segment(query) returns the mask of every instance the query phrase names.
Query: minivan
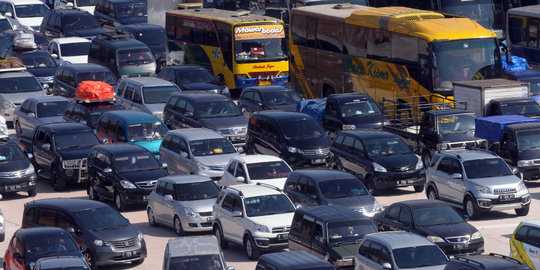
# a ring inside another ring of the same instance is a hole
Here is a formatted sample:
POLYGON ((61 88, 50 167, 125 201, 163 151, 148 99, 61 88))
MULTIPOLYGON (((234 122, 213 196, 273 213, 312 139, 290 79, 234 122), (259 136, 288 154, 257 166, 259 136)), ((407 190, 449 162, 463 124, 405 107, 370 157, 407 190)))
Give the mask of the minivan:
POLYGON ((98 0, 95 7, 94 15, 102 27, 108 31, 113 31, 121 25, 129 24, 144 23, 148 23, 147 12, 147 0, 98 0))
POLYGON ((335 270, 336 268, 329 262, 323 259, 317 257, 305 251, 288 251, 284 252, 278 252, 266 254, 262 255, 259 259, 255 270, 264 270, 268 269, 277 270, 289 270, 306 269, 329 270, 335 270))
POLYGON ((117 80, 114 74, 107 68, 101 65, 95 64, 66 64, 58 66, 53 81, 53 86, 52 91, 54 95, 63 96, 67 98, 71 98, 75 97, 75 91, 80 82, 85 81, 101 81, 109 84, 116 88, 117 84, 117 80))
POLYGON ((167 38, 165 32, 165 28, 161 26, 150 24, 140 23, 142 24, 133 24, 123 25, 118 28, 118 31, 130 35, 136 39, 144 43, 149 47, 153 54, 157 65, 156 69, 157 69, 156 73, 166 67, 166 59, 167 55, 166 48, 166 44, 167 38))

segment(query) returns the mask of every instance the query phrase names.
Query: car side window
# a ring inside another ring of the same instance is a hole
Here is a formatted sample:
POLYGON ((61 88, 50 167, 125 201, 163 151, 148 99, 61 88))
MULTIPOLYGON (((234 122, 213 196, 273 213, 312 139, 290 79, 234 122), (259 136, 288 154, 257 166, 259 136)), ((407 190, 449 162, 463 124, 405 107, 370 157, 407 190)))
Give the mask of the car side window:
POLYGON ((243 98, 244 100, 249 102, 253 102, 253 91, 246 91, 245 95, 244 93, 242 100, 243 98))
POLYGON ((127 140, 125 131, 123 126, 119 124, 118 128, 117 129, 117 133, 116 140, 120 142, 126 142, 127 140))
POLYGON ((404 223, 405 224, 412 224, 412 214, 410 209, 404 206, 401 206, 401 209, 399 217, 399 221, 404 223))
POLYGON ((119 126, 119 122, 116 121, 109 123, 109 127, 107 131, 107 136, 108 136, 114 140, 116 139, 117 134, 117 130, 119 126))
POLYGON ((398 220, 399 216, 400 208, 400 206, 394 206, 387 210, 387 212, 385 214, 385 218, 392 220, 398 220))
POLYGON ((342 148, 343 147, 342 143, 343 144, 344 139, 346 136, 342 134, 340 134, 334 139, 333 144, 333 146, 338 148, 342 148))
POLYGON ((290 231, 292 232, 301 233, 303 217, 303 214, 296 212, 294 215, 290 231))
POLYGON ((162 195, 163 197, 165 190, 165 189, 167 182, 161 181, 160 180, 157 186, 156 184, 156 192, 158 195, 162 195))
POLYGON ((15 238, 13 239, 17 239, 16 240, 14 244, 14 247, 13 247, 16 253, 17 251, 20 254, 24 254, 24 250, 23 248, 21 239, 18 238, 18 236, 15 238))
POLYGON ((185 112, 190 112, 194 115, 195 115, 195 111, 194 106, 190 103, 192 102, 186 102, 185 112))
POLYGON ((177 96, 174 96, 170 97, 166 106, 167 107, 171 109, 175 109, 174 108, 178 100, 178 97, 177 96))
POLYGON ((58 14, 56 14, 55 19, 53 23, 53 27, 57 29, 60 29, 61 27, 61 16, 58 14))
POLYGON ((35 218, 36 208, 29 208, 31 209, 27 210, 23 218, 24 221, 30 223, 36 223, 35 218))
POLYGON ((443 158, 439 164, 437 170, 445 173, 450 175, 452 170, 452 160, 449 158, 443 158))
POLYGON ((360 246, 359 245, 358 254, 359 254, 365 257, 367 257, 369 252, 369 249, 371 242, 370 240, 364 240, 360 246))
POLYGON ((42 226, 48 226, 55 227, 56 225, 56 220, 55 222, 56 216, 56 210, 51 209, 41 208, 38 213, 38 224, 42 226))
POLYGON ((353 152, 354 152, 356 156, 363 157, 364 155, 364 148, 363 144, 360 140, 356 139, 355 139, 354 143, 353 152))
POLYGON ((76 224, 72 217, 67 214, 61 211, 58 211, 57 220, 58 224, 58 228, 59 227, 63 229, 72 228, 75 230, 76 228, 76 224))
POLYGON ((354 150, 353 145, 354 147, 354 138, 350 136, 346 136, 343 141, 343 150, 351 152, 355 151, 354 150))
POLYGON ((222 208, 228 211, 232 212, 233 210, 234 203, 234 199, 232 195, 228 194, 230 195, 226 195, 224 199, 222 204, 222 208))
POLYGON ((75 80, 73 72, 67 70, 64 72, 65 78, 66 83, 67 83, 72 86, 76 86, 75 80))
POLYGON ((452 164, 452 174, 459 173, 457 174, 462 174, 463 176, 463 172, 460 164, 457 160, 453 159, 452 164))
POLYGON ((241 198, 240 198, 236 196, 234 196, 234 199, 233 212, 237 211, 241 212, 243 211, 243 207, 241 198))
POLYGON ((115 94, 119 97, 123 97, 124 92, 126 87, 126 83, 127 82, 123 81, 118 85, 117 94, 115 94))
POLYGON ((245 170, 243 164, 239 163, 238 162, 238 167, 237 165, 235 176, 238 177, 244 177, 244 179, 247 179, 245 170))
POLYGON ((299 192, 307 195, 308 194, 307 191, 308 179, 304 177, 301 177, 298 182, 298 186, 299 192))
POLYGON ((297 177, 289 177, 286 182, 287 187, 291 190, 295 191, 299 191, 300 189, 297 177))
POLYGON ((304 218, 302 224, 301 231, 301 235, 306 238, 312 238, 312 237, 314 233, 314 226, 316 224, 312 221, 304 218))
POLYGON ((135 89, 134 92, 132 100, 134 102, 140 104, 142 103, 142 99, 140 94, 139 89, 135 89))
POLYGON ((515 239, 519 241, 524 242, 527 240, 527 236, 529 229, 529 227, 527 226, 522 226, 516 233, 514 237, 515 237, 515 239))
POLYGON ((253 101, 255 104, 260 103, 262 103, 262 101, 261 97, 259 93, 254 93, 253 96, 253 101))
POLYGON ((27 100, 26 101, 25 100, 21 106, 21 112, 26 113, 28 113, 29 109, 29 106, 30 102, 31 101, 27 100))
POLYGON ((165 185, 164 195, 170 195, 174 198, 175 198, 174 189, 174 187, 172 183, 167 183, 166 187, 165 185))
POLYGON ((379 243, 375 242, 372 242, 372 243, 370 246, 368 253, 368 259, 369 259, 377 263, 382 264, 381 259, 382 252, 380 251, 385 247, 379 243))
POLYGON ((532 226, 529 230, 527 237, 526 243, 534 246, 538 248, 540 248, 540 229, 533 227, 532 226))
POLYGON ((227 168, 227 172, 231 174, 232 175, 234 175, 234 173, 236 166, 237 162, 236 161, 232 161, 227 168))
POLYGON ((171 142, 169 150, 173 151, 175 153, 180 153, 180 138, 173 136, 171 140, 171 142))
POLYGON ((185 113, 186 100, 184 99, 179 99, 175 107, 175 110, 180 113, 185 113))

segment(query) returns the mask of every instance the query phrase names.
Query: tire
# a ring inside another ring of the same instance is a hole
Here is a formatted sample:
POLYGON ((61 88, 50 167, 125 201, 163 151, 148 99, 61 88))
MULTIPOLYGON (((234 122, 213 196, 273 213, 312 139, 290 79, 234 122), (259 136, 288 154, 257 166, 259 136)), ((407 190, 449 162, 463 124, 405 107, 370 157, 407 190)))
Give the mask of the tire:
POLYGON ((175 232, 178 236, 184 236, 185 234, 184 230, 183 230, 181 222, 178 216, 175 216, 174 220, 174 224, 173 224, 175 232))
POLYGON ((57 170, 55 169, 53 169, 51 176, 51 180, 53 185, 53 189, 56 191, 64 191, 66 188, 66 180, 63 178, 58 176, 59 174, 57 170))
POLYGON ((227 240, 225 240, 220 226, 218 225, 214 225, 213 232, 214 236, 216 236, 218 243, 222 249, 227 249, 229 244, 227 240))
POLYGON ((115 206, 118 211, 123 211, 126 209, 126 205, 124 196, 117 192, 115 192, 114 195, 114 202, 115 206))
POLYGON ((22 132, 22 128, 20 126, 19 122, 15 122, 15 129, 17 137, 20 137, 22 132))
POLYGON ((153 210, 149 207, 147 210, 148 221, 150 225, 150 226, 155 227, 157 226, 157 224, 155 220, 155 217, 153 213, 153 210))
POLYGON ((424 185, 415 185, 414 188, 415 192, 420 193, 418 192, 422 192, 424 189, 424 185))
POLYGON ((439 200, 439 197, 437 192, 434 187, 431 187, 431 186, 427 188, 426 193, 428 199, 435 200, 439 200))
POLYGON ((335 94, 335 92, 334 88, 330 86, 326 86, 323 91, 323 97, 327 97, 333 94, 335 94))
POLYGON ((136 261, 132 261, 130 262, 134 265, 139 265, 143 263, 145 259, 143 258, 144 259, 134 260, 136 261))
POLYGON ((523 207, 524 208, 515 209, 515 211, 518 217, 519 216, 524 216, 528 215, 529 212, 530 204, 523 207))
POLYGON ((246 235, 244 238, 244 248, 246 252, 247 257, 251 260, 254 261, 258 260, 258 259, 260 255, 260 251, 256 246, 253 239, 250 235, 246 235))
POLYGON ((477 219, 481 216, 481 212, 479 211, 478 207, 474 201, 470 196, 467 196, 464 203, 464 209, 465 213, 469 216, 470 219, 477 219))
POLYGON ((31 197, 35 197, 37 194, 37 189, 33 189, 28 191, 28 196, 31 197))
POLYGON ((100 194, 97 194, 92 184, 89 184, 88 189, 88 193, 90 201, 91 200, 99 201, 100 200, 99 195, 100 194))
POLYGON ((374 176, 368 175, 365 178, 365 185, 367 189, 367 190, 370 194, 374 195, 376 194, 376 190, 375 181, 373 177, 374 176))
POLYGON ((95 257, 92 252, 93 251, 88 250, 84 252, 83 251, 83 256, 86 260, 89 265, 91 270, 97 270, 98 268, 98 267, 95 262, 95 257))
POLYGON ((432 159, 431 155, 428 151, 424 151, 422 154, 422 161, 424 164, 424 168, 428 168, 430 164, 432 159))

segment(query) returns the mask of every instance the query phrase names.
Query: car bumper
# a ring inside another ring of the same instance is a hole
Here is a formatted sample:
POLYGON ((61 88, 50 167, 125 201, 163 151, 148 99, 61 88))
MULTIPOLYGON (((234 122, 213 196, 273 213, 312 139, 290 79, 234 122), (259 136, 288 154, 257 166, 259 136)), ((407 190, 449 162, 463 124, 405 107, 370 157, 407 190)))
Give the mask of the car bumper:
POLYGON ((327 165, 330 159, 330 154, 326 155, 315 156, 307 155, 296 155, 290 156, 285 158, 287 162, 291 167, 296 168, 308 167, 325 166, 327 165))
POLYGON ((85 169, 63 169, 62 174, 67 183, 82 183, 86 181, 87 177, 87 170, 85 169))
POLYGON ((508 210, 524 208, 529 206, 531 199, 530 194, 526 193, 528 194, 522 195, 515 195, 514 199, 510 200, 501 200, 499 195, 492 195, 488 197, 482 197, 476 198, 477 203, 480 211, 491 211, 508 210))
POLYGON ((258 86, 269 85, 277 85, 286 86, 288 82, 288 76, 283 76, 279 77, 274 77, 273 79, 269 80, 260 80, 257 78, 239 79, 235 79, 235 85, 237 89, 242 89, 248 87, 258 86))
POLYGON ((202 176, 205 176, 210 178, 214 181, 219 181, 224 174, 224 171, 213 170, 201 171, 203 170, 196 172, 195 173, 202 176))
POLYGON ((121 194, 124 196, 124 201, 128 204, 139 204, 146 203, 148 200, 148 196, 152 191, 152 189, 142 189, 139 188, 135 189, 127 189, 121 190, 121 194))
POLYGON ((528 180, 539 180, 540 178, 540 166, 533 166, 529 167, 518 167, 518 171, 522 173, 523 175, 523 179, 528 180))
POLYGON ((436 243, 446 255, 476 255, 480 254, 484 252, 484 243, 483 239, 475 239, 477 240, 472 240, 468 242, 462 243, 456 243, 442 242, 436 243))
POLYGON ((283 249, 288 247, 288 233, 257 233, 253 235, 253 239, 258 249, 265 250, 276 250, 283 249))
POLYGON ((235 147, 240 146, 245 146, 246 144, 247 136, 245 135, 240 135, 236 136, 225 136, 235 147))
POLYGON ((33 190, 37 188, 36 183, 37 177, 35 173, 33 173, 33 174, 18 178, 0 178, 0 193, 6 193, 22 191, 26 191, 33 190))
POLYGON ((95 247, 95 257, 97 265, 108 265, 134 261, 146 258, 147 254, 146 245, 144 240, 134 246, 126 248, 119 248, 112 246, 105 246, 95 247))
POLYGON ((407 186, 423 186, 426 181, 425 171, 423 169, 419 170, 414 170, 406 172, 374 172, 375 180, 375 184, 376 188, 406 187, 407 186))
POLYGON ((181 221, 183 230, 189 232, 195 232, 212 231, 213 220, 213 216, 197 217, 196 218, 183 216, 182 218, 181 216, 181 221))

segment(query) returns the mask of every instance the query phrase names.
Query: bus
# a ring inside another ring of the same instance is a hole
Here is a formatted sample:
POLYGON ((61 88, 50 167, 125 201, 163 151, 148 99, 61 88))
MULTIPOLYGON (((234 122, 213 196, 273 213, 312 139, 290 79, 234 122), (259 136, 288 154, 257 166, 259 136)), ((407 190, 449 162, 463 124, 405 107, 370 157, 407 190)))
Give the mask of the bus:
POLYGON ((535 5, 533 6, 528 6, 509 9, 507 13, 507 45, 512 53, 517 56, 525 58, 531 66, 538 68, 540 65, 540 44, 539 40, 540 36, 538 31, 540 26, 540 6, 535 5))
POLYGON ((180 47, 184 52, 184 64, 196 64, 206 68, 215 75, 217 80, 224 82, 229 89, 241 89, 252 86, 273 85, 287 85, 289 74, 289 59, 286 48, 287 44, 283 21, 270 17, 251 14, 247 12, 236 12, 211 8, 209 9, 181 10, 167 11, 166 16, 166 31, 168 38, 180 47))
POLYGON ((336 93, 357 91, 367 93, 380 104, 383 98, 418 97, 418 102, 437 101, 430 97, 452 97, 452 81, 495 78, 502 76, 501 58, 496 35, 468 18, 448 18, 440 13, 403 7, 386 7, 378 8, 343 4, 345 5, 320 5, 295 8, 291 12, 290 44, 291 62, 291 83, 308 98, 324 97, 336 93), (429 95, 430 99, 422 100, 429 95))

